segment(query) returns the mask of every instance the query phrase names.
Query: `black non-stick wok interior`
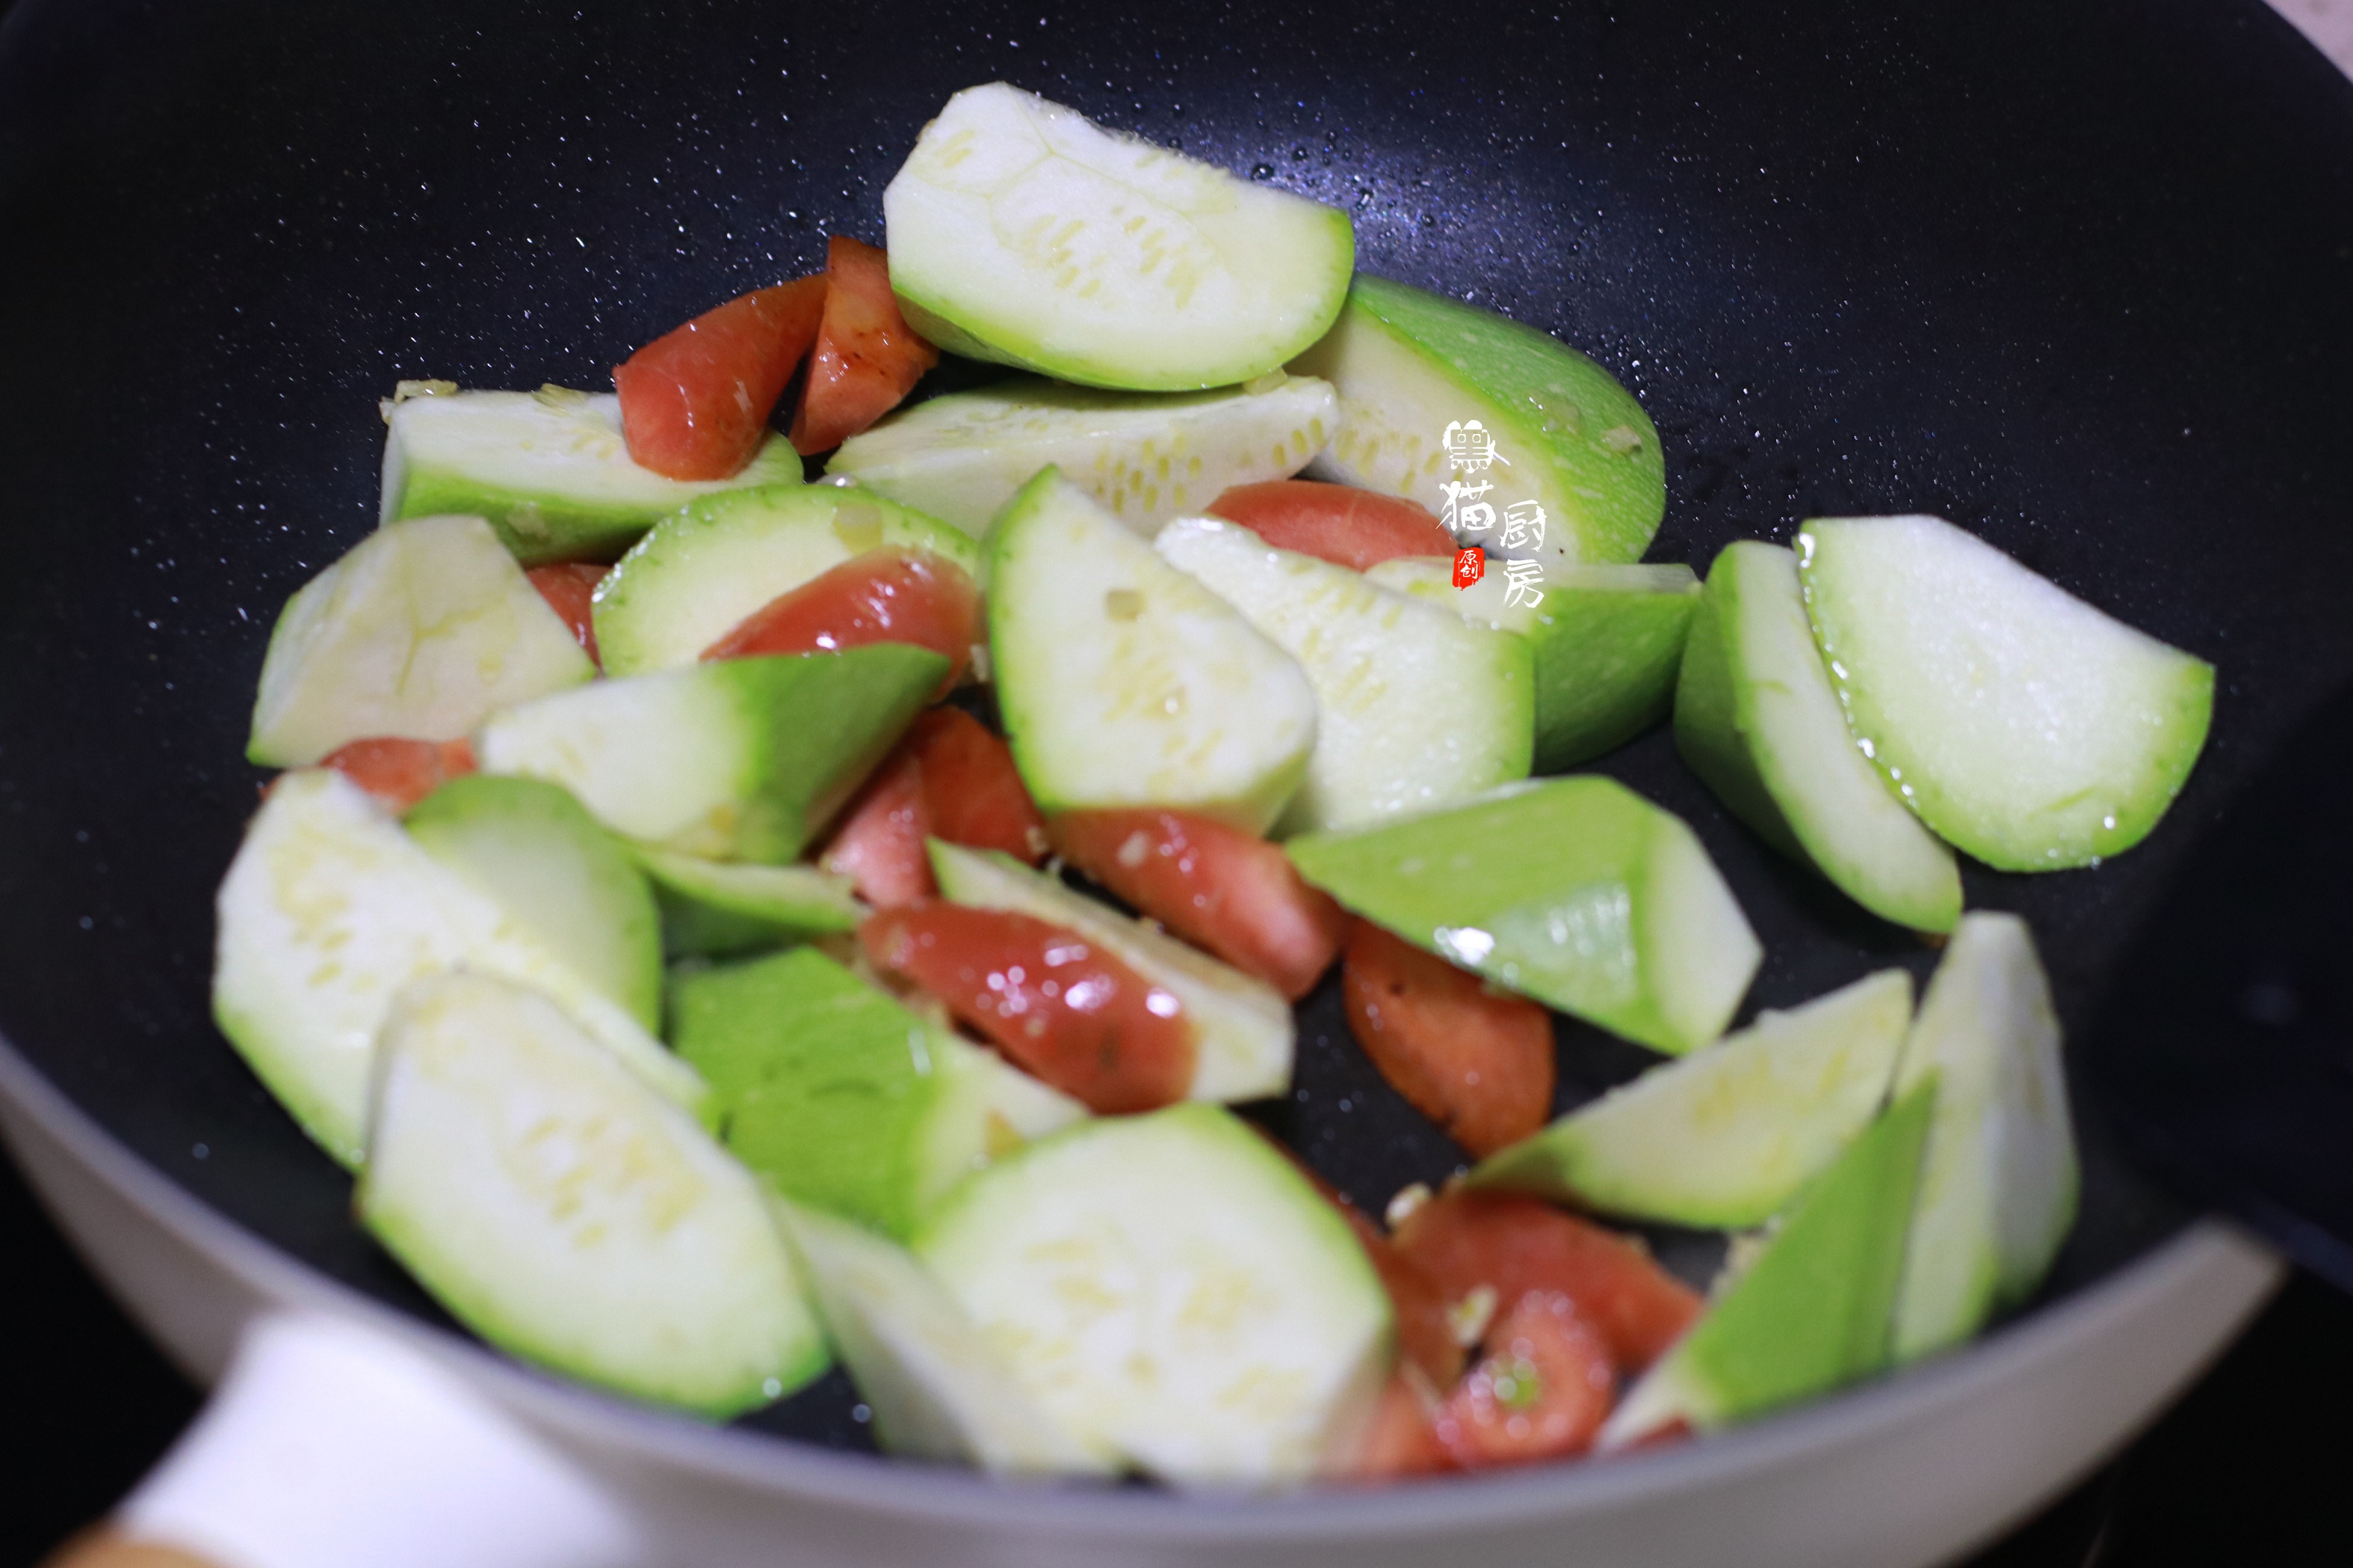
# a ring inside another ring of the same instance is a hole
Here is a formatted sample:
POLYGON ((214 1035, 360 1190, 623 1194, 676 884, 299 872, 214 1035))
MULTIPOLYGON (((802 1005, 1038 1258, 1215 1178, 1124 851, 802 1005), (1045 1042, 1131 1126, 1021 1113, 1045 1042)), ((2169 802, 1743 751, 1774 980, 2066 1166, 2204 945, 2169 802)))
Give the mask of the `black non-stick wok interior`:
MULTIPOLYGON (((321 1270, 427 1316, 436 1310, 350 1221, 347 1181, 279 1111, 207 1022, 212 895, 262 777, 239 757, 268 626, 291 590, 374 526, 382 395, 401 377, 596 387, 636 344, 725 297, 818 266, 828 231, 881 240, 880 193, 923 122, 955 88, 1002 77, 1145 136, 1350 210, 1364 269, 1447 290, 1556 331, 1627 380, 1656 417, 1668 455, 1669 513, 1652 558, 1704 565, 1728 539, 1788 536, 1807 515, 1922 510, 1951 516, 2075 592, 2221 666, 2214 738, 2189 786, 2150 844, 2098 869, 2035 879, 1968 871, 1968 901, 2031 918, 2071 1030, 2088 1024, 2119 951, 2219 806, 2296 717, 2352 666, 2353 90, 2255 0, 2063 5, 2020 0, 1885 16, 1878 4, 1563 5, 1003 6, 150 5, 27 0, 0 29, 0 1030, 45 1073, 173 1180, 321 1270)), ((1655 733, 1600 764, 1696 826, 1768 948, 1750 1006, 1787 1005, 1891 962, 1926 976, 1934 954, 1772 856, 1727 817, 1655 733)), ((1297 1092, 1267 1118, 1360 1202, 1451 1173, 1460 1156, 1364 1067, 1328 986, 1304 1008, 1297 1092)), ((2186 1217, 2122 1164, 2086 1117, 2084 1212, 2049 1289, 2066 1292, 2132 1259, 2186 1217)), ((1564 1023, 1562 1105, 1637 1071, 1646 1054, 1564 1023)), ((820 1442, 863 1443, 838 1377, 754 1421, 820 1442)), ((1687 1269, 1710 1261, 1699 1238, 1665 1238, 1687 1269)))

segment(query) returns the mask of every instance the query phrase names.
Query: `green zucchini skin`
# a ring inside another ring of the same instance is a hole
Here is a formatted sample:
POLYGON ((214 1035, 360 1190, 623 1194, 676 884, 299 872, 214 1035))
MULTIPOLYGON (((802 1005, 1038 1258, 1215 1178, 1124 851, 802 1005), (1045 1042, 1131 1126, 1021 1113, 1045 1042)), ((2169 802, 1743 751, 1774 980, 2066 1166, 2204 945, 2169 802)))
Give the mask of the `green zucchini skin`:
POLYGON ((1676 697, 1675 736, 1683 757, 1736 814, 1783 853, 1814 868, 1863 907, 1891 921, 1926 931, 1950 931, 1962 914, 1962 887, 1952 850, 1927 830, 1858 747, 1807 619, 1795 553, 1781 547, 1746 540, 1725 547, 1712 567, 1686 651, 1676 697))
POLYGON ((448 1310, 488 1341, 517 1355, 606 1388, 723 1418, 776 1399, 823 1372, 831 1356, 793 1258, 754 1180, 690 1115, 648 1088, 542 993, 491 976, 458 969, 427 976, 400 992, 385 1024, 370 1114, 370 1156, 353 1198, 360 1220, 448 1310))
POLYGON ((1015 365, 1082 385, 1145 391, 1178 391, 1235 384, 1275 370, 1325 333, 1341 307, 1355 264, 1354 234, 1346 214, 1093 124, 1072 110, 998 81, 957 92, 926 128, 883 196, 892 289, 911 326, 950 353, 1015 365))
POLYGON ((1414 500, 1442 518, 1448 515, 1447 483, 1494 482, 1489 503, 1527 500, 1541 506, 1547 523, 1542 545, 1504 551, 1497 532, 1460 542, 1544 562, 1546 568, 1640 561, 1664 517, 1664 459, 1655 426, 1630 393, 1599 364, 1542 331, 1473 306, 1387 279, 1359 275, 1332 332, 1290 364, 1291 371, 1333 382, 1340 400, 1340 426, 1311 473, 1414 500), (1443 446, 1447 426, 1476 420, 1493 439, 1506 463, 1481 471, 1457 470, 1443 446))
POLYGON ((1930 829, 1958 849, 2000 870, 2041 871, 2090 865, 2137 845, 2164 816, 2197 763, 2211 723, 2214 667, 2110 617, 1939 517, 1810 520, 1797 540, 1806 613, 1852 732, 1891 786, 1930 829))
POLYGON ((1711 858, 1687 825, 1607 776, 1577 775, 1506 787, 1451 808, 1359 829, 1303 836, 1285 845, 1301 874, 1354 912, 1461 966, 1664 1054, 1683 1055, 1716 1039, 1732 1018, 1762 958, 1762 948, 1711 858))
POLYGON ((385 403, 387 434, 379 517, 384 524, 428 514, 467 513, 483 517, 517 560, 526 565, 568 561, 614 560, 659 519, 698 496, 734 487, 801 480, 800 458, 782 437, 770 437, 744 471, 723 481, 675 481, 633 462, 622 435, 617 395, 550 387, 533 393, 457 390, 385 403))

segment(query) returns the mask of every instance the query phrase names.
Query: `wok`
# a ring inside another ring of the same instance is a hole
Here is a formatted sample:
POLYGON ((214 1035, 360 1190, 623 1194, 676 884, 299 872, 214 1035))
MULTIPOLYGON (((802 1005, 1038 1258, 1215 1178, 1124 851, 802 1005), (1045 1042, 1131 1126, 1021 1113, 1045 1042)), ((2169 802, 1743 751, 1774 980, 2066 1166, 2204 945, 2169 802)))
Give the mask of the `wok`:
MULTIPOLYGON (((632 347, 715 300, 817 266, 828 231, 881 239, 879 195, 923 122, 956 87, 1003 77, 1116 125, 1352 211, 1364 269, 1447 290, 1551 330, 1618 373, 1656 417, 1668 458, 1669 514, 1650 558, 1704 564, 1733 537, 1787 538, 1804 516, 1928 509, 1954 518, 2080 595, 2221 667, 2212 742, 2171 816, 2147 845, 2094 870, 2031 879, 1968 868, 1968 900, 2031 921, 2071 1035, 2092 1025, 2124 949, 2203 831, 2298 718, 2353 671, 2353 517, 2341 479, 2353 395, 2353 86, 2255 0, 2012 1, 1889 12, 1866 4, 1191 7, 1134 16, 1063 5, 554 6, 25 1, 0 25, 0 471, 9 479, 0 602, 0 1113, 17 1154, 100 1270, 184 1365, 210 1376, 259 1305, 299 1302, 389 1328, 552 1438, 641 1513, 676 1562, 1351 1563, 1929 1563, 1988 1535, 2118 1444, 2221 1345, 2277 1279, 2270 1255, 2144 1180, 2087 1104, 2083 1216, 2042 1297, 1973 1349, 1755 1427, 1648 1457, 1388 1489, 1251 1500, 1022 1487, 872 1458, 840 1376, 723 1430, 564 1385, 472 1346, 351 1222, 348 1182, 280 1112, 207 1022, 212 895, 262 777, 238 757, 268 626, 289 593, 374 525, 379 397, 400 377, 597 386, 632 347)), ((1695 826, 1768 948, 1748 1006, 1788 1005, 1888 963, 1926 974, 1935 955, 1782 862, 1728 818, 1656 732, 1599 763, 1695 826)), ((1298 1097, 1270 1118, 1335 1184, 1369 1205, 1461 1158, 1362 1065, 1328 986, 1303 1007, 1298 1097)), ((1562 1105, 1638 1071, 1643 1053, 1564 1024, 1562 1105)), ((1661 1236, 1671 1262, 1704 1273, 1703 1238, 1661 1236)))

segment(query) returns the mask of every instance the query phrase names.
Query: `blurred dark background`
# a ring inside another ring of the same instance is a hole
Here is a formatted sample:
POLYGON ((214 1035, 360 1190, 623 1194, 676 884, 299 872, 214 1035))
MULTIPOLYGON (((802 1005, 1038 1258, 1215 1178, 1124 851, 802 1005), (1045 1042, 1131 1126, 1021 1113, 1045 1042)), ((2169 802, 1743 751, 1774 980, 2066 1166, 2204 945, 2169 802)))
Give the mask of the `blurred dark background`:
MULTIPOLYGON (((2126 1453, 1966 1568, 2150 1568, 2262 1561, 2314 1567, 2353 1561, 2353 1528, 2338 1503, 2352 1447, 2344 1415, 2353 1405, 2353 1301, 2300 1273, 2238 1344, 2179 1405, 2126 1453)), ((121 1314, 54 1229, 12 1166, 0 1160, 0 1565, 33 1564, 63 1538, 100 1516, 169 1445, 196 1409, 199 1397, 121 1314)))

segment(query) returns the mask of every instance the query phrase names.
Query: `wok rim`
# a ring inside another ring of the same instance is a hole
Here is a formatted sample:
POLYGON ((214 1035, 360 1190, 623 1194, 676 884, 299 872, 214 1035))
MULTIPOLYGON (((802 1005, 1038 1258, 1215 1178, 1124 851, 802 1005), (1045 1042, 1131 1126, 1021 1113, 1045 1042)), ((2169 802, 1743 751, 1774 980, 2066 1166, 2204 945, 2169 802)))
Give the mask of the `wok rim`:
MULTIPOLYGON (((1084 1535, 1111 1531, 1137 1544, 1202 1545, 1461 1533, 1612 1511, 1680 1495, 1694 1496, 1894 1435, 1937 1411, 1961 1408, 2065 1358, 2068 1347, 2102 1337, 2111 1321, 2186 1291, 2219 1270, 2236 1270, 2246 1303, 2239 1327, 2274 1292, 2288 1272, 2275 1253, 2224 1218, 2205 1215, 2091 1284, 2002 1326, 1960 1351, 1809 1403, 1767 1420, 1655 1452, 1371 1488, 1316 1485, 1275 1494, 1194 1493, 1001 1479, 970 1468, 833 1451, 757 1430, 711 1426, 536 1371, 342 1283, 225 1215, 131 1151, 0 1035, 0 1100, 24 1114, 83 1170, 150 1222, 225 1270, 262 1300, 361 1320, 433 1355, 525 1424, 619 1475, 663 1467, 753 1489, 775 1500, 940 1525, 1084 1535)), ((2052 1492, 2104 1455, 2095 1451, 2052 1479, 2052 1492)), ((2236 1327, 2209 1346, 2200 1368, 2236 1337, 2236 1327)))

